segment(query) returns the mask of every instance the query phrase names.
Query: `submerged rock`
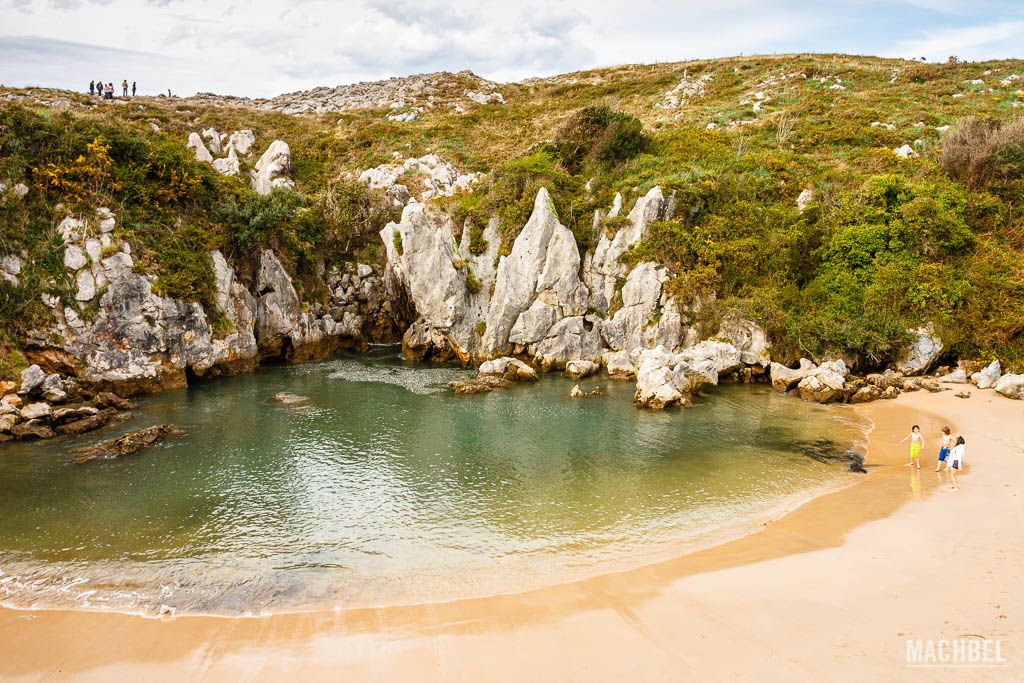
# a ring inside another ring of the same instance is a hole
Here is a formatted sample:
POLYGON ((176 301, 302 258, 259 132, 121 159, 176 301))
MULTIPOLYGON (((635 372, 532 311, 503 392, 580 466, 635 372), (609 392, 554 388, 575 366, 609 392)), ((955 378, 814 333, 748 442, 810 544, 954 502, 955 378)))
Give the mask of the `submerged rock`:
POLYGON ((603 395, 603 391, 599 386, 589 391, 583 391, 578 383, 570 390, 569 397, 572 398, 578 398, 598 396, 603 395))
POLYGON ((490 392, 495 389, 509 386, 512 383, 500 376, 490 375, 481 375, 476 378, 464 380, 455 380, 449 383, 449 387, 457 394, 467 395, 490 392))
POLYGON ((110 425, 122 422, 132 415, 128 412, 122 412, 112 408, 106 408, 92 415, 76 420, 67 422, 56 427, 59 433, 70 436, 76 436, 110 425))
POLYGON ((309 399, 308 397, 290 393, 288 392, 280 392, 272 396, 272 400, 287 405, 289 405, 307 402, 309 399))
POLYGON ((116 457, 134 455, 142 450, 169 438, 179 437, 185 434, 174 425, 166 424, 160 424, 134 432, 127 433, 116 439, 93 446, 77 448, 71 451, 76 463, 83 463, 101 457, 116 457))

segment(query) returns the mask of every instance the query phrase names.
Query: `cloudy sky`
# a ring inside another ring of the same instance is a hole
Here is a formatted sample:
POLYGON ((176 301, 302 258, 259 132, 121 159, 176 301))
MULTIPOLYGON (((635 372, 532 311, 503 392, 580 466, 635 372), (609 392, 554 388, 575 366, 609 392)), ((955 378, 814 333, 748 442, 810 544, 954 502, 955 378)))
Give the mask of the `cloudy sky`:
POLYGON ((92 79, 138 81, 141 95, 170 90, 183 96, 199 91, 266 97, 306 88, 439 70, 469 69, 500 82, 614 64, 777 52, 841 52, 943 60, 954 54, 965 60, 1024 56, 1024 2, 1020 0, 681 0, 670 2, 607 0, 273 0, 0 0, 0 85, 37 85, 81 89, 92 79))

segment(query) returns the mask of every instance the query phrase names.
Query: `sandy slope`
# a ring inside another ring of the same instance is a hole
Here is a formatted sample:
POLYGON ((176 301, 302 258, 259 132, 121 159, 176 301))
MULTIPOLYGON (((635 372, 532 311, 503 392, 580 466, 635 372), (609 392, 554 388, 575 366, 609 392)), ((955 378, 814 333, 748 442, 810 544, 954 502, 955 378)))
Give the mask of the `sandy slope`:
POLYGON ((0 611, 0 678, 16 681, 68 676, 84 680, 270 680, 527 681, 794 680, 1024 680, 1024 414, 1024 403, 975 390, 972 399, 920 392, 858 408, 877 423, 868 450, 872 473, 862 484, 817 499, 759 532, 722 546, 643 569, 520 594, 430 606, 293 615, 256 619, 181 618, 163 622, 113 614, 0 611), (956 638, 964 636, 1000 639, 1006 667, 983 669, 912 669, 905 665, 906 638, 956 638), (945 423, 962 432, 968 442, 969 471, 956 493, 933 471, 937 429, 945 423), (894 445, 914 421, 920 423, 929 439, 920 476, 901 466, 906 447, 894 445))

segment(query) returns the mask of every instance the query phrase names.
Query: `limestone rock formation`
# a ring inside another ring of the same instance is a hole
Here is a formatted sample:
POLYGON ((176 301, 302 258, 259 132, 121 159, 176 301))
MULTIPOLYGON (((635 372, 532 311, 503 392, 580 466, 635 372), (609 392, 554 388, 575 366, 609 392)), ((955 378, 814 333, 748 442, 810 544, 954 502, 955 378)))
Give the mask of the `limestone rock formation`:
POLYGON ((589 360, 572 360, 566 363, 565 372, 566 377, 572 379, 582 379, 594 374, 600 369, 600 364, 589 360))
POLYGON ((995 384, 994 388, 996 392, 1006 397, 1019 400, 1024 399, 1024 374, 1003 374, 995 384))
POLYGON ((490 324, 485 322, 490 288, 494 282, 494 263, 500 243, 496 222, 492 221, 482 235, 488 247, 477 256, 470 251, 469 228, 463 231, 461 244, 456 244, 451 220, 420 203, 411 203, 403 211, 401 222, 388 224, 380 233, 389 257, 384 286, 393 300, 410 300, 417 322, 408 329, 403 340, 404 351, 412 358, 432 357, 441 360, 455 359, 464 363, 483 357, 481 327, 490 324))
POLYGON ((844 397, 846 386, 846 378, 850 373, 842 359, 823 363, 812 371, 800 381, 797 388, 800 396, 803 400, 827 403, 836 401, 844 397))
POLYGON ((240 163, 234 148, 230 148, 226 157, 215 159, 212 161, 212 165, 215 170, 222 175, 231 176, 238 176, 240 173, 240 163))
POLYGON ((994 360, 990 364, 980 371, 976 372, 971 375, 971 381, 977 385, 979 389, 984 389, 992 387, 997 383, 1001 376, 1001 365, 998 360, 994 360))
POLYGON ((917 375, 925 373, 943 352, 943 342, 935 335, 930 327, 923 327, 911 331, 915 336, 914 342, 906 349, 902 358, 896 365, 897 370, 907 375, 917 375))
MULTIPOLYGON (((547 355, 556 356, 559 348, 565 348, 567 343, 563 338, 565 333, 582 334, 588 296, 579 279, 580 257, 573 234, 558 219, 547 191, 542 188, 537 194, 530 219, 515 240, 510 253, 500 259, 496 275, 494 292, 487 312, 483 346, 488 353, 497 354, 511 351, 513 344, 530 344, 537 335, 528 335, 530 318, 519 319, 538 301, 554 309, 546 315, 545 321, 555 321, 542 339, 534 343, 545 348, 547 355), (564 317, 578 317, 580 321, 571 325, 571 329, 554 329, 564 317)), ((579 342, 580 349, 592 344, 579 342)))
POLYGON ((939 381, 945 383, 968 383, 969 379, 967 373, 964 369, 957 369, 938 378, 939 381))
POLYGON ((741 368, 743 364, 741 352, 731 344, 712 340, 707 340, 684 350, 679 354, 691 367, 698 367, 708 364, 715 369, 716 375, 724 375, 735 371, 741 368))
POLYGON ((805 358, 801 358, 799 362, 799 368, 792 369, 779 363, 772 362, 769 367, 771 380, 774 388, 779 391, 788 391, 797 386, 800 382, 814 371, 818 367, 813 362, 805 358))
POLYGON ((703 386, 717 384, 717 372, 707 363, 698 366, 689 364, 680 354, 672 354, 660 346, 653 349, 645 349, 639 353, 637 365, 637 382, 633 402, 639 406, 659 410, 674 406, 689 406, 692 402, 692 398, 703 386))
POLYGON ((229 136, 226 148, 229 153, 233 151, 240 155, 244 156, 248 155, 252 147, 255 143, 256 137, 252 130, 246 129, 235 131, 229 136))
POLYGON ((757 323, 734 313, 730 313, 724 318, 716 337, 727 340, 740 351, 742 363, 746 365, 757 365, 763 367, 768 367, 770 363, 770 344, 766 333, 757 323))
POLYGON ((628 352, 622 351, 615 352, 608 352, 604 354, 602 361, 609 376, 616 378, 629 379, 635 378, 636 374, 636 369, 628 352))
MULTIPOLYGON (((272 252, 261 254, 256 297, 240 282, 220 252, 209 253, 214 285, 214 310, 206 311, 202 305, 159 296, 153 289, 155 278, 136 269, 127 243, 117 244, 110 236, 116 221, 112 213, 100 208, 94 218, 67 218, 57 228, 65 242, 63 261, 68 278, 78 283, 77 299, 96 306, 96 313, 85 320, 76 308, 49 297, 43 297, 53 314, 53 326, 28 334, 25 353, 45 368, 76 377, 89 386, 106 387, 128 394, 184 386, 188 376, 207 377, 252 371, 262 358, 303 359, 365 344, 369 336, 375 341, 392 341, 394 336, 383 285, 368 267, 361 277, 353 273, 342 276, 332 271, 327 280, 346 284, 332 289, 329 306, 305 307, 298 299, 290 278, 272 252)), ((54 386, 48 396, 59 398, 64 388, 54 386)))
POLYGON ((211 154, 217 155, 222 153, 222 134, 215 129, 211 127, 201 131, 200 134, 201 138, 205 140, 206 146, 211 154))
POLYGON ((385 189, 391 193, 393 188, 402 187, 408 197, 415 193, 420 202, 436 197, 450 196, 461 191, 468 190, 480 180, 481 173, 461 173, 452 164, 442 161, 436 154, 429 154, 416 158, 399 159, 390 164, 385 164, 363 171, 358 179, 373 189, 385 189))
POLYGON ((192 151, 197 161, 209 163, 214 159, 198 133, 192 132, 189 135, 186 147, 192 151))
POLYGON ((291 166, 291 154, 289 145, 281 140, 274 140, 256 163, 254 169, 251 173, 251 183, 253 190, 262 195, 266 195, 276 188, 293 189, 294 183, 288 176, 291 166))
POLYGON ((501 377, 510 381, 532 381, 537 379, 537 374, 534 369, 519 359, 508 357, 502 357, 481 363, 478 372, 478 376, 492 376, 501 377))

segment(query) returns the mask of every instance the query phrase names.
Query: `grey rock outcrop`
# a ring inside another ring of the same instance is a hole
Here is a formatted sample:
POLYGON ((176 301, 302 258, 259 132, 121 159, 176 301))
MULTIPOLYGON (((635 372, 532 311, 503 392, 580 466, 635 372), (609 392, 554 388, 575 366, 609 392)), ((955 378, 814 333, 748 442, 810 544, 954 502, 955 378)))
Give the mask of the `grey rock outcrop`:
POLYGON ((410 357, 421 359, 429 357, 444 360, 454 359, 465 364, 481 358, 507 354, 483 354, 483 328, 489 303, 489 292, 495 278, 494 263, 500 243, 496 222, 492 220, 482 235, 488 246, 480 255, 471 254, 468 228, 463 231, 461 245, 456 243, 451 220, 420 203, 410 203, 403 211, 401 222, 388 224, 380 233, 388 254, 385 284, 390 297, 395 300, 409 299, 415 312, 416 320, 403 337, 403 347, 410 357))
POLYGON ((291 166, 291 154, 289 145, 281 140, 275 140, 256 163, 254 169, 251 173, 251 184, 254 191, 261 195, 267 195, 274 189, 279 188, 290 189, 294 188, 294 183, 288 176, 291 166))
POLYGON ((743 364, 741 352, 734 345, 712 340, 707 340, 681 351, 680 356, 692 367, 701 367, 709 365, 715 369, 716 377, 733 372, 741 368, 743 364))
MULTIPOLYGON (((533 211, 526 225, 514 241, 510 253, 500 259, 497 270, 494 291, 487 314, 483 348, 489 353, 496 354, 510 351, 513 343, 510 338, 514 330, 519 334, 527 323, 518 323, 520 318, 537 300, 554 309, 549 319, 554 319, 553 328, 563 317, 582 316, 586 311, 588 296, 579 279, 580 255, 571 231, 559 222, 551 200, 546 190, 542 188, 536 196, 533 211)), ((539 344, 553 336, 549 333, 539 344)))
POLYGON ((600 368, 600 364, 589 360, 571 360, 566 363, 565 372, 565 376, 571 379, 582 379, 598 372, 600 368))
POLYGON ((645 196, 638 200, 628 215, 628 222, 613 235, 602 234, 584 276, 584 280, 592 295, 592 305, 599 310, 608 311, 614 298, 617 281, 628 274, 628 267, 620 262, 621 257, 628 251, 629 247, 641 241, 645 236, 647 227, 650 222, 668 218, 668 206, 660 187, 654 187, 645 196))
POLYGON ((716 336, 727 340, 740 351, 742 363, 748 365, 758 365, 762 367, 768 367, 770 363, 770 345, 767 335, 763 329, 754 321, 735 314, 729 314, 724 319, 716 336))
POLYGON ((33 364, 20 373, 21 382, 19 390, 19 394, 23 395, 28 395, 43 384, 47 376, 45 372, 37 364, 33 364))
POLYGON ((1006 397, 1019 400, 1024 399, 1024 374, 1003 374, 995 384, 994 388, 996 392, 1006 397))
POLYGON ((644 349, 638 354, 636 389, 633 400, 636 405, 656 410, 660 410, 673 406, 689 406, 692 402, 692 397, 703 387, 709 384, 717 384, 717 372, 709 364, 691 365, 679 354, 672 354, 660 346, 653 349, 644 349))
POLYGON ((940 356, 944 347, 942 341, 935 335, 930 327, 921 327, 911 332, 916 336, 911 345, 906 349, 902 358, 896 365, 897 370, 907 375, 919 375, 925 373, 940 356))
POLYGON ((966 371, 962 368, 953 371, 938 378, 938 381, 945 383, 968 383, 969 379, 966 371))
POLYGON ((635 378, 636 374, 636 369, 628 352, 622 351, 615 352, 608 352, 604 354, 602 361, 609 376, 614 378, 629 379, 635 378))
POLYGON ((240 173, 240 163, 234 148, 230 148, 226 157, 215 159, 212 161, 212 165, 215 170, 222 175, 229 176, 238 176, 240 173))
POLYGON ((823 363, 800 381, 797 388, 800 396, 803 400, 824 403, 834 402, 841 399, 845 396, 846 381, 849 371, 842 359, 823 363))
MULTIPOLYGON (((168 298, 154 291, 155 278, 136 269, 127 242, 107 257, 102 256, 119 246, 108 236, 116 221, 110 211, 98 210, 95 219, 67 218, 57 229, 66 241, 64 261, 68 279, 80 279, 79 300, 95 304, 95 313, 86 319, 74 306, 66 306, 56 297, 43 297, 54 318, 49 328, 32 332, 25 340, 26 355, 44 368, 77 378, 88 386, 112 389, 127 395, 184 386, 189 376, 208 377, 252 371, 262 358, 300 360, 363 345, 370 336, 375 341, 392 341, 394 335, 382 283, 368 268, 360 278, 355 272, 329 275, 328 282, 335 282, 328 307, 303 305, 298 299, 291 279, 272 252, 261 253, 256 296, 252 295, 220 252, 209 253, 214 285, 214 309, 206 310, 201 304, 168 298)), ((47 396, 59 398, 66 386, 55 387, 47 396)))
POLYGON ((774 388, 779 391, 788 391, 796 387, 799 383, 813 372, 818 367, 813 362, 805 358, 801 358, 799 362, 799 368, 793 369, 779 363, 774 362, 770 364, 769 368, 771 381, 774 388))
POLYGON ((189 135, 186 147, 192 151, 197 161, 208 163, 213 161, 213 157, 198 133, 192 132, 189 135))
POLYGON ((492 376, 501 377, 510 381, 531 381, 537 379, 537 374, 534 369, 519 359, 508 357, 502 357, 481 363, 478 372, 478 376, 492 376))
POLYGON ((235 131, 229 136, 226 149, 229 153, 233 151, 240 155, 244 156, 248 155, 255 143, 256 138, 252 130, 246 129, 235 131))
POLYGON ((979 389, 984 389, 992 387, 997 383, 1001 376, 1001 365, 998 360, 994 360, 981 371, 973 373, 970 378, 973 383, 977 385, 979 389))
POLYGON ((0 258, 0 279, 6 280, 7 282, 16 287, 19 285, 19 277, 23 264, 21 258, 11 253, 0 258))

